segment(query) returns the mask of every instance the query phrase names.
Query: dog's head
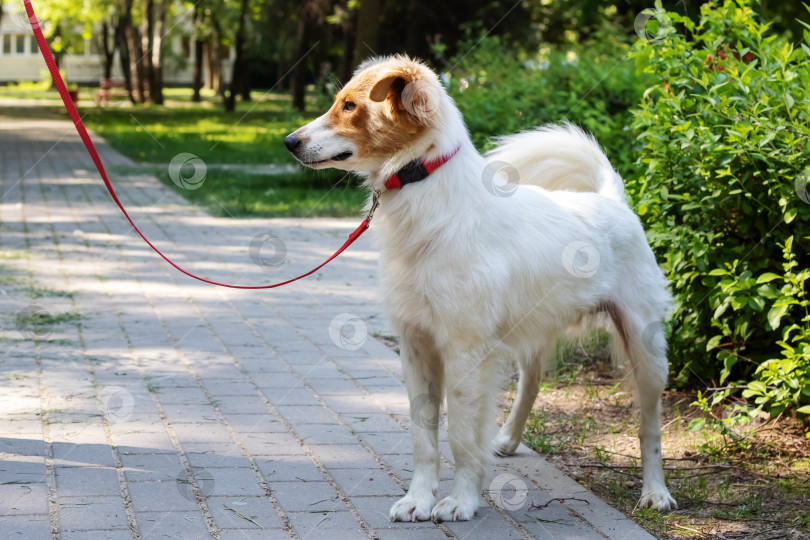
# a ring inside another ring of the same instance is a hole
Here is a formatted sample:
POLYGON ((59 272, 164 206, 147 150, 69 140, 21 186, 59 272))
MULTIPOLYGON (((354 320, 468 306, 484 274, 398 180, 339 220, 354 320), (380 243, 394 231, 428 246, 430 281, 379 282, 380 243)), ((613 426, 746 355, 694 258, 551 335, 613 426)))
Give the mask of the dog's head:
POLYGON ((353 78, 337 93, 334 103, 326 113, 286 137, 285 145, 302 164, 317 169, 332 167, 371 175, 393 167, 397 168, 427 151, 435 141, 436 127, 442 124, 449 99, 436 74, 424 64, 404 56, 396 56, 368 60, 359 66, 353 78))

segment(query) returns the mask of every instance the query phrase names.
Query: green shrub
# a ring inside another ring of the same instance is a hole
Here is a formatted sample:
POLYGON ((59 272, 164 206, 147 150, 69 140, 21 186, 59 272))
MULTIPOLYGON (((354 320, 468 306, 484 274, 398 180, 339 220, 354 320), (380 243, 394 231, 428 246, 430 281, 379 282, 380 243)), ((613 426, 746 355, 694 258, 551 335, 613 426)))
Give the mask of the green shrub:
POLYGON ((645 76, 637 77, 630 55, 630 36, 628 30, 610 22, 584 42, 524 51, 498 37, 475 38, 458 48, 467 54, 450 61, 449 91, 463 113, 474 142, 480 149, 488 149, 490 137, 512 133, 546 123, 568 120, 591 131, 603 145, 618 171, 626 177, 636 174, 636 160, 633 150, 636 143, 629 128, 632 121, 629 109, 637 104, 649 82, 645 76))
POLYGON ((670 358, 677 383, 735 387, 715 394, 715 404, 743 385, 742 395, 753 400, 757 409, 777 414, 791 408, 810 414, 810 349, 810 303, 806 289, 810 272, 810 201, 806 194, 810 163, 810 46, 797 47, 768 31, 768 25, 750 9, 749 0, 728 0, 702 5, 699 24, 671 12, 666 23, 653 41, 640 40, 633 49, 638 71, 656 78, 634 113, 633 128, 643 146, 639 160, 644 169, 633 190, 639 212, 646 225, 650 241, 674 288, 676 303, 670 340, 670 358))

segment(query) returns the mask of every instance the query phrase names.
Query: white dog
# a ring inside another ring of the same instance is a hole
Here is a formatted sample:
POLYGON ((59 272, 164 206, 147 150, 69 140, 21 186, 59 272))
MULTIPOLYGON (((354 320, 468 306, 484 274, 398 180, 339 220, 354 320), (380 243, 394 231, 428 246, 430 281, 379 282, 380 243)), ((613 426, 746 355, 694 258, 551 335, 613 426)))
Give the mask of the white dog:
POLYGON ((338 94, 328 112, 285 138, 285 144, 300 162, 312 168, 332 167, 361 173, 378 206, 376 224, 381 240, 381 283, 390 317, 401 338, 401 358, 413 416, 437 419, 441 402, 446 398, 449 438, 456 467, 452 493, 438 502, 439 462, 436 422, 413 422, 414 471, 408 494, 390 508, 391 521, 467 520, 475 516, 491 454, 512 455, 520 442, 526 420, 538 392, 540 376, 558 338, 573 327, 583 330, 602 320, 610 319, 618 356, 628 359, 635 379, 641 414, 639 434, 643 464, 643 491, 639 504, 667 511, 677 507, 664 482, 660 440, 660 396, 669 372, 660 330, 670 299, 666 282, 655 261, 638 218, 626 203, 621 180, 596 142, 571 125, 546 127, 504 138, 486 160, 473 147, 461 115, 434 72, 421 63, 400 55, 366 61, 338 94), (504 363, 515 358, 521 370, 514 408, 497 436, 494 421, 504 363))

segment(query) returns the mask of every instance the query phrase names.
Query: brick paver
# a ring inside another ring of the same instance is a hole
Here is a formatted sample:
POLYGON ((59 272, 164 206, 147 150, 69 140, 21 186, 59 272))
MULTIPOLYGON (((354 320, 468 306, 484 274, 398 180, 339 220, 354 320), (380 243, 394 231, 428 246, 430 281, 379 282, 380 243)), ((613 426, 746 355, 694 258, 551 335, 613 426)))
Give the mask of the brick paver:
MULTIPOLYGON (((407 400, 397 355, 371 335, 387 330, 376 286, 376 252, 369 234, 318 275, 277 290, 241 291, 214 287, 191 280, 163 263, 132 231, 106 193, 71 125, 67 122, 0 118, 0 331, 0 538, 217 538, 384 539, 485 538, 650 538, 643 530, 523 446, 515 458, 496 461, 491 476, 507 488, 490 494, 476 519, 462 523, 390 523, 386 515, 391 504, 404 494, 412 467, 407 400), (530 505, 572 495, 577 498, 538 509, 530 505)), ((226 219, 207 216, 152 177, 113 175, 115 184, 139 225, 155 244, 192 270, 214 279, 250 284, 282 280, 314 266, 339 245, 359 221, 330 219, 226 219), (287 252, 283 264, 272 242, 256 264, 248 247, 264 234, 279 238, 287 252)), ((133 164, 102 143, 101 154, 109 169, 133 164)), ((443 432, 442 490, 449 489, 452 459, 443 432)), ((205 181, 216 181, 216 168, 205 181)))

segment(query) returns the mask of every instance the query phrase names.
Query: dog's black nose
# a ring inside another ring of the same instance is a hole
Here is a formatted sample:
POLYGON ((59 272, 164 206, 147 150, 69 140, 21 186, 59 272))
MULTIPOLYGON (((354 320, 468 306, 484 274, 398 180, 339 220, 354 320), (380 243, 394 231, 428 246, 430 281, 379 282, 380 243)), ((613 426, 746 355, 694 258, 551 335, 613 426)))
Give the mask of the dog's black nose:
POLYGON ((294 152, 299 146, 301 141, 293 134, 291 134, 284 138, 284 143, 287 148, 290 152, 294 152))

